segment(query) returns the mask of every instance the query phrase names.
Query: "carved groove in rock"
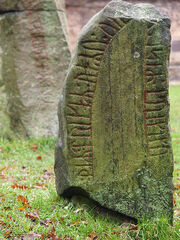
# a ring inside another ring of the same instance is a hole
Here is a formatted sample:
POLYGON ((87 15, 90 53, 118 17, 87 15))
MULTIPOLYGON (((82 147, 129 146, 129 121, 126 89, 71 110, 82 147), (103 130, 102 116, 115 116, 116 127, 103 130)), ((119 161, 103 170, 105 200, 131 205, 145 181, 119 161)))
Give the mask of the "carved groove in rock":
POLYGON ((99 27, 104 34, 105 34, 103 43, 101 40, 89 41, 83 42, 81 43, 84 48, 89 50, 89 55, 84 55, 80 54, 78 57, 82 60, 82 64, 78 63, 77 67, 84 69, 83 65, 86 65, 86 61, 90 62, 89 63, 89 68, 86 68, 86 70, 93 71, 93 75, 85 73, 80 71, 78 75, 74 79, 78 87, 83 82, 87 83, 88 82, 87 91, 82 94, 78 93, 80 91, 67 93, 69 94, 67 95, 75 97, 74 102, 68 102, 67 105, 68 109, 66 110, 67 114, 66 116, 67 118, 69 133, 69 138, 71 142, 71 152, 73 156, 75 162, 88 161, 83 165, 79 163, 74 166, 79 170, 77 176, 81 178, 82 176, 87 177, 94 177, 93 149, 92 128, 92 110, 93 98, 96 91, 97 79, 98 79, 99 71, 105 52, 114 38, 126 25, 122 20, 121 25, 113 19, 108 18, 108 23, 102 21, 99 25, 99 27), (78 108, 87 108, 87 113, 84 115, 79 115, 78 108), (78 138, 82 138, 82 145, 76 144, 76 140, 78 143, 78 138), (89 43, 94 43, 95 46, 88 48, 87 45, 89 43), (82 156, 78 154, 81 149, 83 154, 82 156), (101 48, 96 48, 96 44, 98 43, 101 48), (86 142, 84 142, 84 138, 86 138, 86 142), (75 102, 81 102, 78 104, 75 102))

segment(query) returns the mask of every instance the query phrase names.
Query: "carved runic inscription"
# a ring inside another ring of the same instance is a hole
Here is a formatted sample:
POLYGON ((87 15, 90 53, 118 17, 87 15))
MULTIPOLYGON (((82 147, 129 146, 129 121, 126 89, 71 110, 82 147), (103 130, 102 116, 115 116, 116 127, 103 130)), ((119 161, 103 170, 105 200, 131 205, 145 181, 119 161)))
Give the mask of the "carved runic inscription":
POLYGON ((167 78, 167 70, 166 61, 164 61, 164 56, 163 54, 164 50, 164 46, 158 43, 153 43, 152 39, 153 28, 157 26, 153 25, 148 27, 147 33, 145 51, 145 80, 144 103, 144 112, 145 128, 146 140, 147 144, 148 156, 152 158, 160 156, 164 156, 165 157, 168 153, 169 147, 169 138, 168 119, 168 115, 169 109, 167 95, 168 97, 167 78))
POLYGON ((93 99, 96 89, 97 81, 100 68, 105 52, 111 42, 120 30, 124 28, 129 20, 124 21, 119 19, 115 20, 116 19, 107 18, 101 21, 98 26, 98 30, 96 36, 93 31, 86 40, 81 40, 81 48, 78 53, 78 61, 75 67, 75 75, 73 79, 73 86, 67 86, 67 96, 68 101, 66 107, 66 111, 67 125, 69 137, 68 139, 70 148, 70 152, 73 159, 75 168, 77 172, 77 178, 82 179, 88 178, 89 179, 94 177, 93 147, 92 134, 92 109, 93 99))

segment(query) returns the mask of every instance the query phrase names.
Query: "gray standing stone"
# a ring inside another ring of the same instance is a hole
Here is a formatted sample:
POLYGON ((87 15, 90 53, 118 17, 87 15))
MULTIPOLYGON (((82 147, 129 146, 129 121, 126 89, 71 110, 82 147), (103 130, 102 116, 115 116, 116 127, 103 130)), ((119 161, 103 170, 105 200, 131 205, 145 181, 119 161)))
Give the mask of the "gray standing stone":
POLYGON ((149 4, 140 4, 134 5, 120 0, 116 0, 111 2, 100 12, 92 18, 82 31, 68 73, 59 106, 59 118, 60 124, 59 139, 56 147, 55 160, 56 188, 59 195, 71 196, 75 194, 85 194, 102 205, 131 217, 137 218, 164 216, 172 220, 173 208, 173 186, 172 182, 173 162, 171 142, 169 130, 168 75, 167 69, 170 47, 170 20, 149 4))
POLYGON ((10 0, 8 1, 0 1, 1 19, 0 24, 1 30, 2 62, 2 80, 4 85, 7 98, 7 110, 10 121, 11 127, 15 133, 22 135, 34 137, 45 136, 56 136, 58 129, 58 119, 56 118, 57 106, 57 100, 66 74, 70 59, 70 54, 67 41, 67 31, 63 29, 63 25, 59 16, 65 19, 64 11, 61 5, 62 1, 48 0, 10 0))

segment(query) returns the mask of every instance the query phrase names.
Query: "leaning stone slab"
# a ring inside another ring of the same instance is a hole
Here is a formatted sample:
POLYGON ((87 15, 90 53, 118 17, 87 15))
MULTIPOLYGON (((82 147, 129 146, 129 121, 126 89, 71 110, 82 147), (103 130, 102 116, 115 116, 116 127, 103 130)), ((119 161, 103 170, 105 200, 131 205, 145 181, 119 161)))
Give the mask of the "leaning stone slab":
POLYGON ((66 37, 62 22, 59 17, 61 14, 64 19, 64 13, 60 6, 62 1, 58 1, 56 6, 56 1, 44 0, 13 0, 11 1, 0 1, 1 19, 0 24, 1 30, 2 62, 2 80, 4 85, 7 98, 7 110, 10 120, 11 127, 15 133, 25 136, 37 137, 42 136, 56 136, 58 131, 58 120, 56 116, 59 92, 62 86, 66 74, 70 59, 70 54, 66 37))
POLYGON ((90 20, 81 33, 69 70, 59 104, 59 119, 60 123, 59 138, 56 148, 55 159, 56 189, 60 195, 69 196, 76 194, 86 195, 108 208, 134 218, 140 218, 162 216, 172 219, 173 209, 173 187, 172 180, 173 162, 171 142, 169 130, 168 74, 167 70, 170 47, 170 20, 149 4, 141 4, 133 5, 120 0, 111 2, 100 12, 90 20))

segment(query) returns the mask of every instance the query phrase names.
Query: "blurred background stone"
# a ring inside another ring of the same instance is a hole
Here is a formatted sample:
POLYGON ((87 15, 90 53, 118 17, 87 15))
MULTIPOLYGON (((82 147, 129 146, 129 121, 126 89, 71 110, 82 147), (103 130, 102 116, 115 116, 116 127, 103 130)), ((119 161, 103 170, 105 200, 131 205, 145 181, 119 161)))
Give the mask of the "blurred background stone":
MULTIPOLYGON (((1 21, 0 19, 2 56, 1 85, 1 90, 5 96, 1 101, 0 105, 1 109, 0 112, 4 115, 4 108, 10 121, 10 127, 14 133, 23 136, 37 137, 44 136, 56 136, 58 131, 57 107, 60 91, 63 84, 70 59, 70 53, 67 41, 67 28, 65 14, 63 7, 64 1, 60 0, 35 0, 27 0, 15 1, 0 1, 1 21)), ((1 130, 5 128, 0 116, 1 130)))

